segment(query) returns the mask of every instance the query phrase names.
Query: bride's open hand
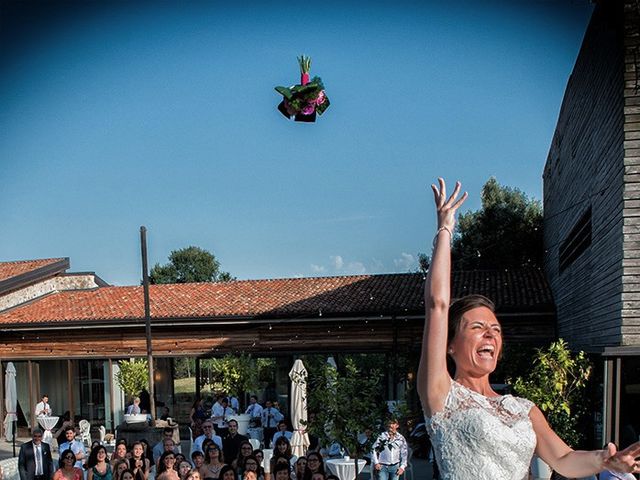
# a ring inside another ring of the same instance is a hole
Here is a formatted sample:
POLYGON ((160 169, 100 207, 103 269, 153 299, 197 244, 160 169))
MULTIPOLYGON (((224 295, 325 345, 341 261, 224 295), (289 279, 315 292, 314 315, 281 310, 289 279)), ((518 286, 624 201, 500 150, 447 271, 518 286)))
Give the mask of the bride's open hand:
POLYGON ((452 195, 447 199, 446 194, 446 186, 443 178, 438 178, 439 188, 432 184, 431 187, 434 193, 438 219, 438 229, 446 229, 452 236, 455 223, 455 214, 458 208, 461 206, 468 196, 467 192, 465 192, 458 198, 461 187, 461 182, 457 181, 452 195))

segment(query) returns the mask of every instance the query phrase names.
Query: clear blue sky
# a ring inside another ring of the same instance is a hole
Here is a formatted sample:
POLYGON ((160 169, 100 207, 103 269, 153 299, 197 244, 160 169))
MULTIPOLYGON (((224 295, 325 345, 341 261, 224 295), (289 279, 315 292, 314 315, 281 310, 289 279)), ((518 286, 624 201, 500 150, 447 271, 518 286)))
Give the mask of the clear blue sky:
POLYGON ((536 198, 541 198, 541 176, 566 85, 593 7, 588 1, 330 2, 46 2, 0 2, 0 163, 3 181, 0 190, 0 261, 69 256, 73 271, 94 271, 109 283, 124 285, 140 282, 139 226, 148 227, 150 265, 165 262, 169 251, 194 244, 214 252, 224 268, 240 279, 407 271, 416 269, 415 254, 430 251, 435 219, 429 185, 439 174, 450 180, 460 178, 471 197, 465 208, 478 209, 481 185, 491 176, 536 198), (297 54, 312 56, 312 73, 322 76, 332 105, 315 125, 287 121, 276 109, 280 99, 273 86, 298 83, 297 54))

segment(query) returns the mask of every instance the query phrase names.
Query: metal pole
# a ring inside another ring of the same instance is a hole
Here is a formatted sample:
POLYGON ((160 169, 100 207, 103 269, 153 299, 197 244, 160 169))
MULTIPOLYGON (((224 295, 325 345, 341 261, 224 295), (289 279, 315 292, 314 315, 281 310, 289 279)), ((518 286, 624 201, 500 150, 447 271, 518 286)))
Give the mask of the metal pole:
POLYGON ((150 403, 150 413, 152 420, 155 420, 155 399, 153 371, 153 360, 151 334, 151 321, 149 293, 148 263, 147 256, 146 227, 142 226, 140 228, 141 241, 142 261, 143 287, 146 331, 147 358, 148 364, 149 387, 150 403))

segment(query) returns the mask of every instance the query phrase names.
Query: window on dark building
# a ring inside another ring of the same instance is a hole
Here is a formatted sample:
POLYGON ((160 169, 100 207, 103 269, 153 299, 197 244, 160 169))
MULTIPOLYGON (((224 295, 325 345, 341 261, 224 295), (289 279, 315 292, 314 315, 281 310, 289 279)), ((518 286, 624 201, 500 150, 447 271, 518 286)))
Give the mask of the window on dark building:
POLYGON ((559 251, 559 269, 561 273, 567 268, 591 245, 592 229, 592 211, 590 207, 579 219, 561 244, 559 251))

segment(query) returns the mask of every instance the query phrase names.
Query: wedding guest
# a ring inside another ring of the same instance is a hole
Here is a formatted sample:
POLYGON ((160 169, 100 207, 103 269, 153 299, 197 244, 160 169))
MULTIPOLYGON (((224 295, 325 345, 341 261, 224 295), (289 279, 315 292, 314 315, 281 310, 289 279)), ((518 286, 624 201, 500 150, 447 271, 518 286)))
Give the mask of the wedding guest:
POLYGON ((294 468, 294 472, 293 470, 292 477, 296 480, 302 480, 304 475, 304 473, 307 463, 307 458, 304 456, 300 456, 295 463, 294 468))
POLYGON ((132 404, 129 405, 127 409, 127 414, 131 415, 132 414, 141 414, 142 412, 140 405, 141 400, 140 397, 134 397, 132 404))
POLYGON ((230 465, 225 465, 220 471, 219 476, 219 480, 237 480, 235 471, 234 470, 230 465))
POLYGON ((290 443, 292 436, 292 432, 287 430, 287 423, 283 420, 279 420, 277 427, 277 432, 272 436, 271 444, 272 448, 275 448, 275 444, 278 438, 285 437, 290 443))
POLYGON ((138 441, 132 445, 131 457, 129 459, 129 463, 130 469, 133 473, 135 480, 148 480, 151 465, 149 459, 147 459, 144 453, 144 447, 142 443, 138 441))
POLYGON ((161 441, 157 442, 154 446, 152 450, 154 460, 159 459, 163 452, 166 451, 165 445, 163 444, 164 440, 169 439, 173 444, 173 450, 175 454, 180 453, 180 449, 179 445, 175 445, 174 440, 174 429, 171 427, 165 427, 163 430, 163 436, 161 441))
POLYGON ((303 476, 303 480, 313 480, 313 475, 316 474, 322 475, 323 478, 325 474, 324 464, 321 455, 317 452, 314 451, 307 454, 307 463, 305 471, 303 476))
POLYGON ((247 442, 248 438, 243 435, 238 433, 238 422, 234 419, 232 419, 227 422, 229 432, 226 438, 223 439, 223 449, 224 457, 228 459, 233 459, 237 458, 240 446, 243 442, 247 442))
POLYGON ((191 413, 190 412, 191 427, 193 434, 193 438, 194 440, 199 436, 203 434, 202 425, 204 421, 208 418, 206 410, 203 405, 203 401, 201 397, 197 397, 192 406, 191 413))
POLYGON ((251 415, 249 427, 253 428, 257 428, 261 426, 262 422, 262 415, 263 407, 258 403, 258 399, 256 395, 251 395, 250 399, 250 403, 248 407, 244 413, 251 415))
POLYGON ((198 469, 192 469, 189 473, 187 477, 187 480, 203 480, 200 473, 198 469))
POLYGON ((47 394, 45 394, 41 397, 41 401, 36 405, 35 410, 35 417, 51 416, 52 412, 51 407, 49 403, 49 398, 47 394))
POLYGON ((274 406, 272 401, 268 400, 265 402, 265 406, 262 412, 262 421, 264 436, 264 445, 271 445, 271 439, 277 430, 277 424, 283 417, 279 410, 274 406))
POLYGON ((205 459, 204 469, 206 473, 205 479, 209 478, 212 479, 218 479, 221 470, 224 465, 222 450, 218 446, 217 444, 213 443, 208 447, 206 452, 205 459))
POLYGON ((253 454, 253 446, 249 441, 245 441, 240 444, 238 455, 234 461, 232 462, 232 466, 236 469, 239 475, 242 475, 244 468, 244 463, 246 459, 253 454))
POLYGON ((125 471, 129 469, 128 459, 127 458, 123 459, 117 459, 112 465, 113 476, 113 480, 122 480, 122 475, 125 471))
POLYGON ((387 430, 378 436, 372 446, 371 457, 371 462, 374 468, 378 473, 378 480, 398 480, 403 474, 407 466, 408 456, 408 445, 403 435, 398 432, 399 422, 394 418, 390 418, 385 423, 387 430))
POLYGON ((288 439, 284 437, 280 437, 276 440, 273 455, 271 459, 271 470, 273 471, 274 466, 280 459, 284 459, 288 465, 293 466, 298 458, 292 453, 292 448, 290 443, 288 439))
POLYGON ((75 429, 71 427, 67 427, 65 430, 65 437, 66 441, 59 445, 59 451, 63 451, 67 449, 71 449, 74 452, 76 459, 75 467, 83 469, 83 464, 87 456, 87 452, 84 443, 81 441, 76 439, 75 429))
POLYGON ((167 450, 163 452, 159 459, 156 478, 158 480, 181 480, 178 472, 175 468, 176 460, 175 453, 171 450, 167 450))
POLYGON ((257 480, 264 480, 264 471, 255 457, 255 456, 251 455, 245 459, 244 466, 244 470, 243 474, 248 471, 252 471, 256 473, 257 480))
POLYGON ((192 468, 191 464, 188 461, 184 460, 178 464, 178 473, 180 477, 180 480, 186 480, 187 477, 192 468))
POLYGON ((93 448, 86 465, 87 473, 87 480, 112 480, 112 471, 111 466, 107 461, 107 452, 105 446, 98 445, 97 447, 93 448))
POLYGON ((221 450, 223 447, 223 443, 222 438, 214 433, 213 421, 207 420, 202 423, 203 435, 198 436, 194 441, 192 448, 192 453, 195 451, 200 451, 204 453, 203 446, 203 442, 207 439, 211 440, 218 445, 221 450))
POLYGON ((114 450, 111 456, 110 462, 114 468, 116 462, 120 460, 127 460, 127 456, 128 454, 126 442, 125 440, 120 440, 116 445, 114 450))
POLYGON ((58 463, 59 469, 54 473, 53 480, 83 480, 83 470, 74 466, 76 460, 73 452, 69 448, 60 454, 58 463))
POLYGON ((18 460, 18 469, 20 480, 49 480, 52 478, 54 469, 49 444, 42 441, 43 432, 38 428, 33 428, 32 440, 24 443, 20 448, 18 460))
POLYGON ((272 475, 275 480, 290 480, 292 479, 290 470, 286 464, 277 464, 272 471, 272 475))

